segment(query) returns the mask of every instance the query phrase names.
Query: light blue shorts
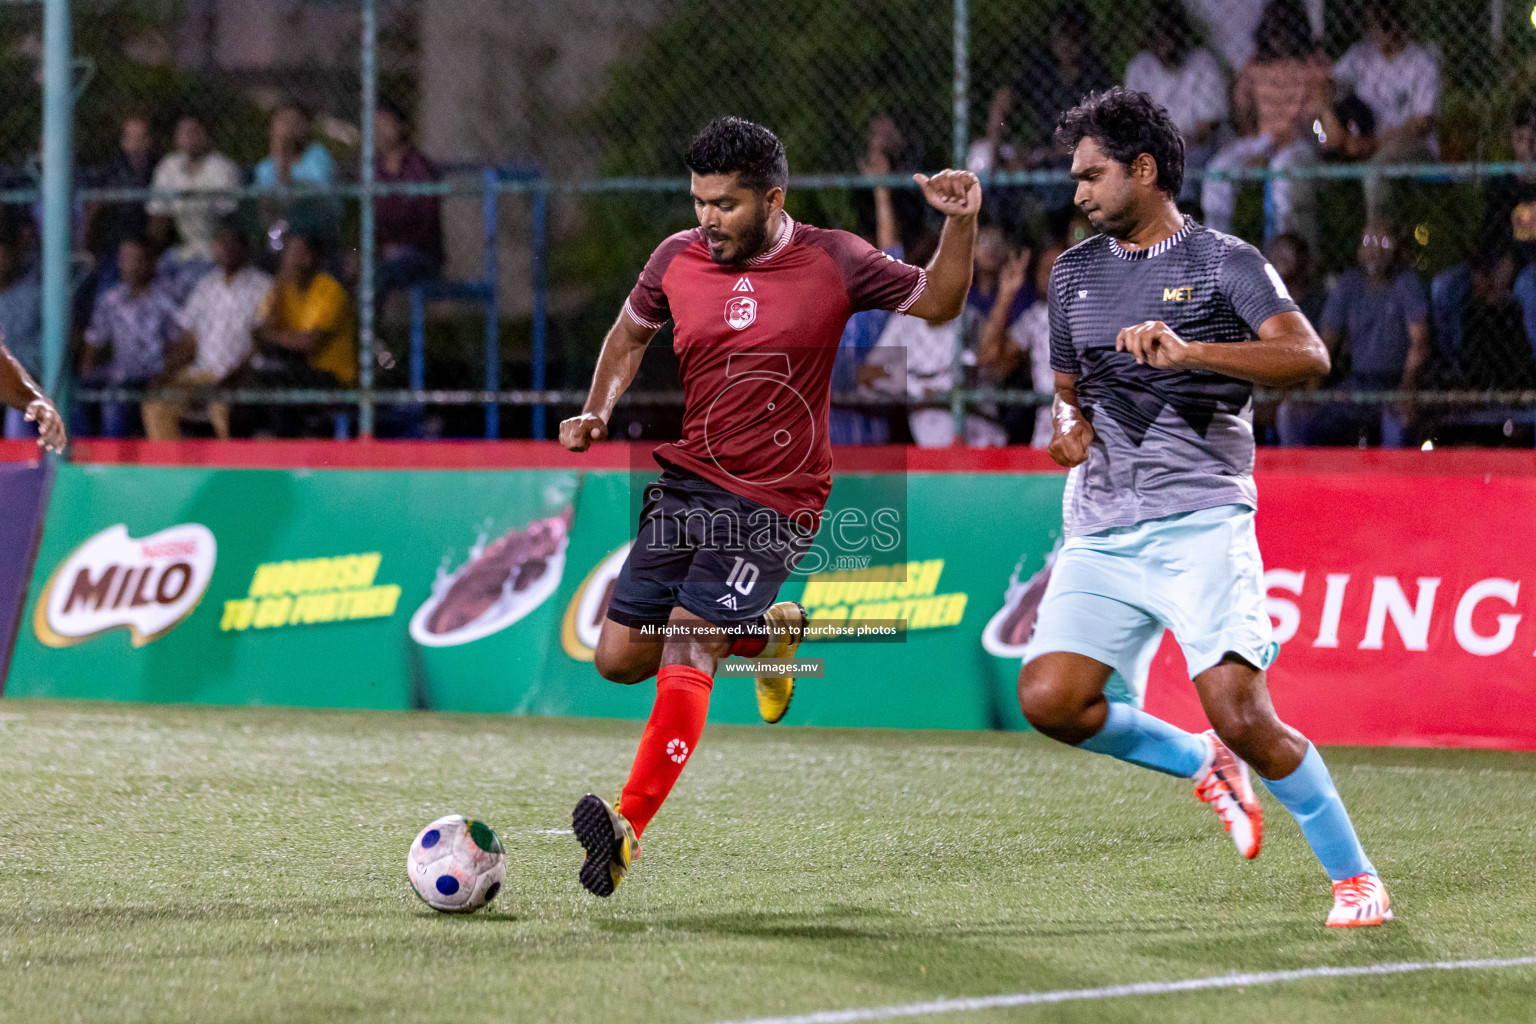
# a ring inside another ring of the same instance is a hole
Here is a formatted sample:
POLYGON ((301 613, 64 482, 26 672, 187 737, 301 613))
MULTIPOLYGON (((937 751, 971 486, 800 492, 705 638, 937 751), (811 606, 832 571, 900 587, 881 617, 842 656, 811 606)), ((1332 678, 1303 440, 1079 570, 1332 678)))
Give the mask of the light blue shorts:
POLYGON ((1216 665, 1231 651, 1259 668, 1267 668, 1278 654, 1265 604, 1262 563, 1256 539, 1254 511, 1246 506, 1230 505, 1164 517, 1067 540, 1059 551, 1038 613, 1036 627, 1024 653, 1024 663, 1052 651, 1078 653, 1112 667, 1126 681, 1131 699, 1139 706, 1143 701, 1148 672, 1165 628, 1172 630, 1193 677, 1216 665))

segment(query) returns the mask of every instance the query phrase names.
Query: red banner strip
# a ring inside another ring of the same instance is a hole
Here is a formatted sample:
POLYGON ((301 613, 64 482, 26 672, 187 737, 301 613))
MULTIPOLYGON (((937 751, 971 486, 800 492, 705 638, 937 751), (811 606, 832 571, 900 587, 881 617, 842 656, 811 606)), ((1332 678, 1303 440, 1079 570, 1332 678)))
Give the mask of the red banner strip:
MULTIPOLYGON (((440 469, 653 469, 652 443, 605 442, 584 453, 570 453, 553 441, 270 440, 152 442, 144 440, 81 439, 71 446, 71 462, 86 463, 237 468, 440 469)), ((1463 449, 1409 450, 1299 449, 1260 448, 1256 468, 1260 474, 1348 474, 1477 477, 1536 477, 1536 451, 1463 449)), ((1044 451, 1024 447, 924 449, 907 445, 834 448, 834 472, 889 472, 1032 473, 1061 471, 1044 451)), ((37 459, 37 445, 24 441, 0 441, 0 462, 31 461, 37 459)))

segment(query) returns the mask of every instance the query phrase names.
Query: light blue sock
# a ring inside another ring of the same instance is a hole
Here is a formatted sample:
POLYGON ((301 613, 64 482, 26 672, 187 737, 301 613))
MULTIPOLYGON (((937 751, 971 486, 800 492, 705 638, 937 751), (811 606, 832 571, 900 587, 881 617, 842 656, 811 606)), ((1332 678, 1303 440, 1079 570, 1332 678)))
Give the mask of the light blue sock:
POLYGON ((1107 755, 1134 764, 1179 777, 1192 778, 1203 766, 1209 747, 1202 737, 1180 729, 1125 703, 1110 700, 1106 721, 1101 731, 1077 745, 1082 749, 1107 755))
POLYGON ((1294 772, 1278 780, 1261 779, 1266 787, 1295 818, 1315 854, 1333 881, 1339 881, 1366 872, 1375 873, 1375 869, 1361 847, 1348 814, 1336 790, 1327 768, 1315 747, 1310 742, 1304 759, 1294 772))

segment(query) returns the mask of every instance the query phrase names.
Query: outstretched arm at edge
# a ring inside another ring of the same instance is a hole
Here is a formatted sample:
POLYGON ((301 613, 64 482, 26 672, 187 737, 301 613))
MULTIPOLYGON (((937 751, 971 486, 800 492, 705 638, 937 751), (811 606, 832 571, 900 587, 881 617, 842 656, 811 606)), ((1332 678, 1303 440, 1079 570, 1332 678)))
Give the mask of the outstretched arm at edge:
POLYGON ((62 419, 52 402, 5 345, 0 344, 0 400, 10 407, 26 413, 26 419, 37 422, 40 434, 39 444, 52 451, 62 451, 67 441, 62 419))

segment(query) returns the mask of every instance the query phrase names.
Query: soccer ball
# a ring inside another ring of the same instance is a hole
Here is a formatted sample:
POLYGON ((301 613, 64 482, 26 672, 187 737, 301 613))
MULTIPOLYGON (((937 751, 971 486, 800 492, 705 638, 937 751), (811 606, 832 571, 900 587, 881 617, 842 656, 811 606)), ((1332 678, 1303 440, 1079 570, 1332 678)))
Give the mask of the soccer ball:
POLYGON ((488 904, 499 892, 505 879, 506 861, 504 850, 495 832, 485 823, 456 815, 448 815, 431 823, 416 837, 409 850, 407 861, 408 878, 419 897, 435 910, 448 913, 470 913, 488 904))

